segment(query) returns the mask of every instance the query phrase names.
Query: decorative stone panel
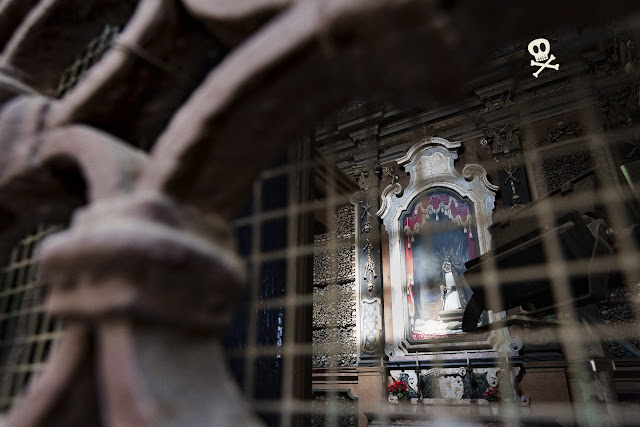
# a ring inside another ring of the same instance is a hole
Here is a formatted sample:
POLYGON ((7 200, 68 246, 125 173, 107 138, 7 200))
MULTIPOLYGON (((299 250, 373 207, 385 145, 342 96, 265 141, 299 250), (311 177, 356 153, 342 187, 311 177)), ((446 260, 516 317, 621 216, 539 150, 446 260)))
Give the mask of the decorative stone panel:
POLYGON ((344 328, 329 328, 317 329, 313 331, 313 350, 312 363, 314 368, 337 366, 355 366, 357 359, 357 347, 355 330, 355 326, 344 328))
POLYGON ((591 169, 596 167, 600 169, 599 177, 604 179, 603 185, 616 185, 617 179, 613 170, 613 161, 608 148, 603 145, 590 147, 586 144, 574 143, 570 145, 563 143, 556 143, 540 149, 535 153, 528 153, 526 157, 532 160, 530 164, 533 175, 533 179, 538 197, 558 188, 567 181, 577 177, 591 169))
POLYGON ((588 150, 579 150, 574 153, 567 154, 554 158, 545 159, 542 163, 542 175, 545 191, 549 192, 557 188, 561 187, 563 183, 584 173, 595 166, 593 157, 588 150))
POLYGON ((357 298, 355 278, 354 213, 353 205, 337 207, 335 221, 335 231, 314 236, 313 307, 313 345, 312 364, 314 368, 337 366, 355 366, 357 361, 356 324, 357 320, 356 313, 357 298))
POLYGON ((336 250, 333 254, 331 250, 328 246, 328 239, 324 241, 318 240, 326 235, 322 235, 314 237, 314 267, 313 278, 314 286, 325 286, 334 283, 342 283, 355 280, 355 248, 351 242, 338 242, 336 250))
POLYGON ((338 207, 336 215, 336 237, 339 239, 352 239, 354 235, 354 206, 350 204, 338 207))
POLYGON ((426 402, 433 399, 440 399, 452 403, 459 403, 484 399, 484 394, 490 387, 499 387, 505 399, 512 393, 516 399, 521 402, 528 401, 528 397, 524 399, 517 392, 513 392, 513 386, 519 386, 512 383, 511 377, 516 381, 522 368, 515 366, 506 371, 496 367, 478 368, 463 367, 422 369, 418 372, 412 369, 400 370, 391 370, 390 375, 394 381, 404 381, 409 387, 409 397, 421 397, 426 402))
POLYGON ((318 287, 314 288, 313 307, 313 328, 336 327, 344 327, 356 325, 356 291, 354 282, 350 282, 342 285, 333 285, 322 288, 318 287))

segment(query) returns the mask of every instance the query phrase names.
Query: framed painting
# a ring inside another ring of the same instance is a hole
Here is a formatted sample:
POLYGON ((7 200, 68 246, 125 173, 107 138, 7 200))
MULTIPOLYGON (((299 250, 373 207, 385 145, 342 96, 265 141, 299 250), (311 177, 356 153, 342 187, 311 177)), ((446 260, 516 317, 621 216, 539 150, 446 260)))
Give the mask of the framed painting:
MULTIPOLYGON (((460 144, 433 136, 411 147, 406 155, 396 161, 409 173, 410 181, 405 189, 396 182, 383 190, 379 213, 389 236, 390 275, 391 299, 393 332, 392 343, 388 343, 386 351, 388 355, 405 355, 410 352, 437 346, 441 349, 487 348, 491 346, 491 333, 478 336, 463 333, 461 329, 462 315, 472 292, 463 277, 465 263, 490 249, 491 237, 488 230, 498 187, 489 183, 484 168, 475 164, 467 164, 460 174, 454 166, 460 144)), ((487 321, 492 314, 483 315, 481 322, 487 321)))

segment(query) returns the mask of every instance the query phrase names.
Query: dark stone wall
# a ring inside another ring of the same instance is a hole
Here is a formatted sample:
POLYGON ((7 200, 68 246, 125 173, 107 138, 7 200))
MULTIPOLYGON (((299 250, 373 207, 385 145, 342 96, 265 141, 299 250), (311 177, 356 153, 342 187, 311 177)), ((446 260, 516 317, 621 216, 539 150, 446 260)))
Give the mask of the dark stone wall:
MULTIPOLYGON (((637 326, 634 322, 636 317, 633 306, 634 295, 628 288, 620 287, 611 291, 606 299, 598 305, 598 317, 605 325, 615 328, 620 334, 626 336, 631 344, 639 348, 640 346, 640 337, 637 332, 637 326)), ((625 358, 633 356, 629 352, 611 339, 608 338, 603 341, 603 346, 605 351, 608 356, 616 358, 625 358)), ((640 285, 635 285, 635 294, 637 295, 640 290, 640 285)))

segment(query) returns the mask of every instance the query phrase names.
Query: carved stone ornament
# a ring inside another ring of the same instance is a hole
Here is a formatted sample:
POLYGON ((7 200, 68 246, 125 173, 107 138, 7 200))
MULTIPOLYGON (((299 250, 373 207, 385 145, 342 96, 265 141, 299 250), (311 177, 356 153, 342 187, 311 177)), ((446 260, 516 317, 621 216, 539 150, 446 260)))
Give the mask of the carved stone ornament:
POLYGON ((417 371, 413 369, 393 370, 389 372, 392 380, 404 382, 408 385, 409 397, 422 399, 423 403, 431 403, 442 402, 468 404, 473 400, 484 400, 484 392, 491 387, 499 387, 503 393, 503 397, 508 399, 512 396, 518 406, 529 406, 529 396, 519 394, 519 374, 522 368, 518 366, 512 366, 505 370, 499 367, 474 368, 461 366, 461 367, 421 369, 417 371))
POLYGON ((502 124, 500 127, 484 129, 484 137, 481 141, 481 145, 491 145, 494 157, 502 155, 509 155, 514 152, 522 151, 520 136, 519 124, 516 120, 514 122, 502 124))
POLYGON ((431 137, 416 144, 408 150, 407 154, 396 161, 411 175, 409 185, 403 190, 397 182, 383 189, 380 209, 377 213, 382 219, 389 235, 390 255, 390 278, 393 333, 393 344, 386 348, 386 354, 396 356, 407 355, 409 349, 427 349, 434 345, 433 340, 450 349, 465 349, 473 339, 473 345, 491 347, 487 336, 466 337, 461 332, 458 321, 466 305, 465 283, 463 276, 464 262, 489 250, 492 241, 488 229, 498 187, 489 182, 484 168, 476 164, 467 164, 460 174, 454 166, 460 144, 436 137, 431 137), (431 248, 424 249, 426 239, 421 238, 427 231, 433 240, 438 233, 438 225, 448 227, 446 233, 453 227, 454 238, 431 248), (427 258, 434 258, 437 265, 430 274, 437 283, 423 283, 421 269, 427 258), (432 250, 432 257, 425 250, 432 250))
POLYGON ((381 298, 363 299, 362 302, 362 332, 363 336, 362 343, 362 351, 369 354, 374 354, 377 352, 380 340, 382 330, 381 307, 381 298))
POLYGON ((610 43, 607 50, 610 66, 618 68, 624 68, 625 72, 630 74, 636 72, 640 64, 638 52, 635 41, 629 34, 617 34, 610 43))
POLYGON ((406 383, 409 389, 409 397, 413 398, 418 396, 419 391, 418 376, 415 370, 391 370, 390 374, 394 382, 395 381, 401 381, 406 383))
POLYGON ((637 120, 638 113, 640 110, 640 83, 637 82, 626 84, 618 91, 611 93, 603 93, 599 95, 599 102, 602 112, 603 117, 601 125, 603 131, 632 127, 637 120))
POLYGON ((558 121, 555 126, 549 127, 546 130, 546 134, 536 142, 535 146, 540 146, 546 141, 553 143, 558 141, 562 139, 566 139, 573 138, 580 136, 582 132, 582 126, 577 122, 572 122, 558 121))
POLYGON ((504 89, 502 93, 496 96, 485 96, 480 99, 484 107, 481 107, 478 111, 479 114, 485 113, 498 110, 501 108, 509 106, 513 104, 512 97, 512 92, 508 89, 504 89))
POLYGON ((358 167, 354 167, 353 173, 356 180, 360 189, 365 192, 367 191, 369 187, 367 182, 369 177, 369 171, 359 166, 358 167))

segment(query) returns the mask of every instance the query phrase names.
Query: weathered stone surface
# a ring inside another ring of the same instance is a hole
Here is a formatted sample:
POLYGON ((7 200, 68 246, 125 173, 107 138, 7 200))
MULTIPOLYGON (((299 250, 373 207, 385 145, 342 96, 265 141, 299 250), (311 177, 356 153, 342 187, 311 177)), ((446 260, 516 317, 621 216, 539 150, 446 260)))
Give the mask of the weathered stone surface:
POLYGON ((328 367, 333 366, 355 366, 357 359, 357 346, 355 330, 355 326, 344 328, 329 328, 314 330, 313 335, 313 359, 312 363, 314 368, 328 367))
POLYGON ((343 285, 333 285, 323 288, 314 287, 313 322, 314 328, 329 327, 344 327, 356 324, 356 291, 355 282, 350 282, 343 285))
POLYGON ((560 187, 563 183, 580 175, 592 168, 599 168, 598 177, 604 180, 603 184, 613 185, 615 179, 612 171, 610 167, 610 160, 608 150, 602 146, 580 149, 574 148, 568 152, 561 150, 555 150, 554 145, 550 145, 539 151, 540 162, 533 167, 534 182, 539 194, 542 195, 560 187))
POLYGON ((314 279, 313 310, 313 368, 335 366, 355 366, 357 359, 356 326, 356 309, 357 299, 355 277, 355 248, 353 244, 354 234, 354 210, 352 205, 345 205, 336 209, 335 232, 322 234, 314 236, 314 279))
POLYGON ((330 248, 328 248, 324 245, 317 245, 314 251, 314 286, 324 286, 336 283, 342 283, 355 280, 355 247, 350 243, 338 243, 337 252, 332 253, 330 248))
POLYGON ((334 425, 342 427, 355 427, 358 425, 357 408, 357 402, 343 390, 326 392, 322 391, 318 393, 314 392, 314 412, 312 416, 311 423, 311 427, 323 427, 329 425, 334 425), (330 421, 336 420, 334 424, 330 421))
POLYGON ((543 173, 545 188, 547 192, 551 191, 562 186, 563 183, 584 173, 595 166, 594 160, 590 152, 583 149, 571 154, 557 157, 543 161, 543 173))
POLYGON ((354 237, 355 225, 354 206, 350 204, 338 207, 336 215, 336 235, 338 239, 346 239, 354 237))
POLYGON ((354 234, 354 210, 353 205, 344 205, 336 208, 335 225, 335 231, 314 236, 314 262, 313 281, 315 286, 325 286, 331 284, 342 283, 355 280, 355 257, 354 234))
MULTIPOLYGON (((624 288, 618 288, 611 291, 608 296, 607 299, 598 305, 598 316, 603 323, 610 323, 618 324, 622 323, 633 322, 635 318, 632 305, 633 297, 632 292, 624 288)), ((640 286, 636 286, 636 288, 640 288, 640 286)))

